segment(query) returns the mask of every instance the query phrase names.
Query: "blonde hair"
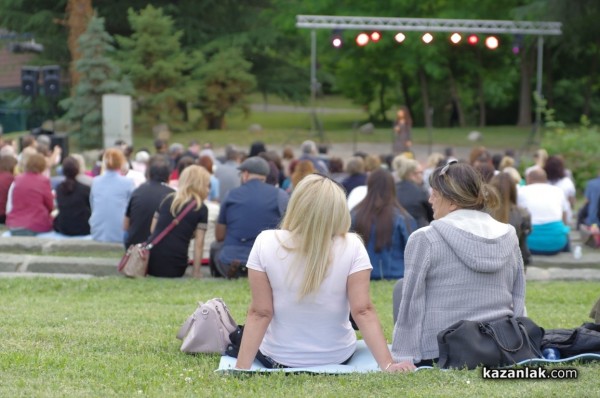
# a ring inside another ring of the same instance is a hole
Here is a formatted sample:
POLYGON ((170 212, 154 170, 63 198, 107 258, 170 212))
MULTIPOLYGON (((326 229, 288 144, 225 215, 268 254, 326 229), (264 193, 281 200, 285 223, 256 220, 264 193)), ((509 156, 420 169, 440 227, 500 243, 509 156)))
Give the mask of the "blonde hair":
POLYGON ((417 170, 419 164, 418 160, 406 158, 404 155, 400 155, 393 159, 393 163, 394 169, 396 173, 396 177, 401 181, 406 180, 409 174, 417 170))
POLYGON ((209 172, 203 167, 196 165, 190 165, 184 169, 179 178, 177 191, 173 194, 174 198, 170 208, 171 215, 172 214, 174 218, 183 209, 185 205, 193 199, 196 201, 196 205, 195 209, 198 210, 202 205, 203 201, 207 198, 209 190, 210 176, 209 172))
POLYGON ((379 157, 374 155, 368 155, 364 160, 365 171, 370 172, 374 171, 380 168, 381 168, 381 161, 379 157))
POLYGON ((280 227, 291 232, 293 246, 283 246, 286 250, 295 251, 297 260, 293 267, 294 272, 304 268, 299 294, 299 300, 317 291, 327 275, 332 260, 330 252, 334 236, 344 236, 350 229, 351 220, 344 190, 335 181, 320 175, 312 174, 303 178, 295 188, 280 227))

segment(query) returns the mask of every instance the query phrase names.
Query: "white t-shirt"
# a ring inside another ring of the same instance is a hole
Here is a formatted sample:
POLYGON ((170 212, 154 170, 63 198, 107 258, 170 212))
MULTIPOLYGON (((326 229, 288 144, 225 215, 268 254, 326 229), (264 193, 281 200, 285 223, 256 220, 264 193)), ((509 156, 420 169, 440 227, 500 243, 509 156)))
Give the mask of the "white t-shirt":
POLYGON ((520 187, 518 191, 517 200, 518 205, 526 208, 531 214, 531 221, 533 225, 538 225, 563 220, 563 212, 568 213, 570 206, 566 199, 562 189, 547 183, 536 183, 520 187))
MULTIPOLYGON (((563 192, 568 202, 571 197, 575 198, 576 193, 576 189, 574 184, 572 180, 568 177, 564 177, 556 182, 550 183, 553 185, 559 187, 563 192)), ((571 221, 572 217, 572 210, 569 201, 569 208, 567 214, 567 220, 571 221)))
POLYGON ((349 321, 350 309, 347 294, 347 277, 356 272, 372 268, 366 249, 357 235, 348 232, 344 237, 338 236, 333 239, 332 256, 333 261, 325 278, 318 292, 299 301, 298 293, 302 278, 302 271, 295 273, 290 269, 296 254, 285 249, 281 242, 287 246, 291 246, 289 230, 268 230, 261 233, 256 239, 248 259, 247 268, 266 273, 272 289, 274 314, 259 350, 277 362, 292 367, 314 366, 341 363, 348 359, 355 351, 356 335, 349 321))

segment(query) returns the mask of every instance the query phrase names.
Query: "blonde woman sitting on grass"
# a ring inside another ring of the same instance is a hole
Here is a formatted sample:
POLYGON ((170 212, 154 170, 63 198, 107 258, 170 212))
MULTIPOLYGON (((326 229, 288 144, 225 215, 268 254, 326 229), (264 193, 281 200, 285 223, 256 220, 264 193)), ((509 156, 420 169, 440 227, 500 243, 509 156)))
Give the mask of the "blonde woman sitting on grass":
POLYGON ((249 369, 256 357, 266 368, 299 367, 339 364, 346 364, 355 353, 356 337, 349 320, 350 311, 361 331, 367 345, 381 369, 388 372, 410 370, 415 368, 410 362, 394 363, 389 350, 378 318, 369 295, 370 274, 372 269, 366 249, 357 235, 349 232, 350 218, 344 191, 335 181, 314 173, 303 178, 294 190, 280 229, 263 231, 256 239, 247 263, 248 275, 252 297, 236 366, 240 369, 249 369))

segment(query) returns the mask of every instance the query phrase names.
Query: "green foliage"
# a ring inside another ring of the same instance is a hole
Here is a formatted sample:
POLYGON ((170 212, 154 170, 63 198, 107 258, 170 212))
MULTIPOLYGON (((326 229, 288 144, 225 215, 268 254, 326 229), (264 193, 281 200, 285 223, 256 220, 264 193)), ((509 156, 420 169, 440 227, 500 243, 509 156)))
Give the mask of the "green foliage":
POLYGON ((126 79, 120 79, 120 70, 109 56, 110 53, 114 52, 113 39, 104 29, 104 19, 94 16, 89 22, 86 32, 79 38, 79 47, 81 51, 81 58, 77 62, 75 67, 80 74, 80 80, 74 91, 73 96, 61 101, 60 106, 66 109, 66 114, 62 117, 70 126, 70 130, 75 133, 82 148, 97 148, 102 146, 102 95, 107 94, 131 94, 132 90, 131 83, 126 79))
POLYGON ((536 99, 544 112, 546 130, 544 134, 541 146, 547 150, 550 155, 559 155, 563 156, 565 163, 565 167, 572 171, 576 187, 579 192, 582 192, 587 181, 597 176, 600 169, 598 162, 598 155, 600 152, 600 132, 597 126, 591 125, 590 121, 585 115, 581 117, 580 125, 575 127, 568 127, 562 122, 555 119, 555 114, 554 110, 546 108, 546 100, 540 100, 536 95, 536 99))
MULTIPOLYGON (((531 380, 491 381, 482 379, 480 371, 424 371, 408 374, 294 375, 271 374, 248 377, 222 376, 213 372, 219 364, 219 355, 186 355, 179 351, 180 341, 175 338, 178 329, 199 302, 214 297, 223 297, 237 322, 244 323, 250 296, 247 280, 172 280, 152 278, 142 280, 109 277, 84 280, 44 278, 0 278, 2 333, 0 364, 0 397, 133 397, 137 396, 152 397, 359 397, 370 396, 451 397, 479 396, 494 397, 538 397, 593 396, 598 387, 599 363, 576 364, 580 378, 570 381, 535 381, 531 380)), ((545 328, 573 328, 588 320, 587 315, 598 295, 597 282, 529 282, 527 288, 527 308, 530 317, 545 328)), ((394 282, 379 281, 371 283, 371 294, 388 341, 392 335, 391 295, 394 282)))
POLYGON ((202 90, 199 97, 198 107, 201 111, 206 121, 209 130, 223 128, 225 115, 232 109, 241 108, 247 115, 249 111, 247 97, 255 87, 256 83, 254 76, 249 73, 251 64, 243 58, 241 51, 235 48, 229 48, 218 52, 207 62, 194 72, 194 76, 198 78, 202 86, 202 90))
POLYGON ((187 102, 193 99, 199 87, 188 72, 196 67, 192 62, 197 61, 198 57, 188 57, 182 49, 180 44, 182 32, 174 30, 174 21, 161 10, 149 5, 139 12, 129 9, 128 16, 133 32, 130 37, 117 36, 117 40, 120 45, 119 57, 123 71, 133 83, 136 92, 137 110, 136 126, 138 130, 147 131, 154 125, 161 123, 165 123, 175 130, 183 129, 187 120, 187 102))

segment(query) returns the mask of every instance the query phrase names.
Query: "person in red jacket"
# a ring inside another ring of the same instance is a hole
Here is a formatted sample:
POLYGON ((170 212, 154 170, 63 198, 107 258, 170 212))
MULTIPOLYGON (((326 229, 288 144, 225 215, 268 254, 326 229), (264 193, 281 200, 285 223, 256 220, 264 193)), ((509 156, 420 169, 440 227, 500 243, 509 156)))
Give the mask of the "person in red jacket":
POLYGON ((15 178, 12 190, 12 206, 10 210, 7 214, 6 224, 9 228, 12 235, 27 235, 32 236, 40 233, 52 231, 52 218, 51 213, 54 207, 53 196, 49 179, 42 174, 46 168, 46 160, 43 155, 36 153, 29 156, 25 165, 25 172, 15 178))

